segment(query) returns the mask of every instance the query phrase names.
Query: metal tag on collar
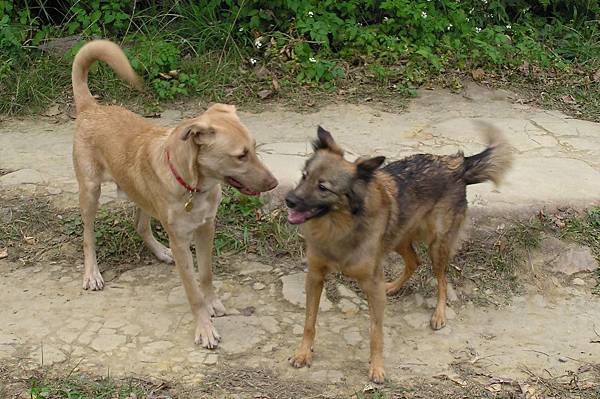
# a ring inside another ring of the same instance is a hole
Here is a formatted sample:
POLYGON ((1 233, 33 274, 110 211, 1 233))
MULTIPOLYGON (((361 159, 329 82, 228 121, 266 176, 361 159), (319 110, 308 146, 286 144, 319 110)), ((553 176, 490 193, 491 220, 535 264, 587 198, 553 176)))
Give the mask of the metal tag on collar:
POLYGON ((193 208, 194 206, 193 201, 194 193, 190 191, 188 200, 184 205, 186 212, 190 212, 193 208))

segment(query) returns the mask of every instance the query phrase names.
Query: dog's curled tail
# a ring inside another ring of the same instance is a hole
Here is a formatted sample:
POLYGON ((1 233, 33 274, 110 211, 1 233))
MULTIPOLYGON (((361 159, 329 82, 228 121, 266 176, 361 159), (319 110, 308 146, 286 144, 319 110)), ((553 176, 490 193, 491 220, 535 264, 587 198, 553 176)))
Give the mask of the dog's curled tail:
POLYGON ((95 40, 86 44, 79 50, 74 59, 72 70, 72 81, 74 97, 77 113, 79 113, 87 107, 96 103, 89 90, 87 82, 89 69, 92 64, 97 61, 104 61, 116 72, 119 77, 128 82, 136 88, 141 90, 142 82, 138 75, 135 73, 122 49, 116 44, 107 40, 95 40))
POLYGON ((487 143, 487 148, 482 152, 464 159, 464 173, 463 178, 466 184, 475 184, 490 180, 498 185, 503 177, 510 167, 512 163, 512 151, 510 146, 499 129, 488 123, 477 120, 476 124, 484 131, 487 143))

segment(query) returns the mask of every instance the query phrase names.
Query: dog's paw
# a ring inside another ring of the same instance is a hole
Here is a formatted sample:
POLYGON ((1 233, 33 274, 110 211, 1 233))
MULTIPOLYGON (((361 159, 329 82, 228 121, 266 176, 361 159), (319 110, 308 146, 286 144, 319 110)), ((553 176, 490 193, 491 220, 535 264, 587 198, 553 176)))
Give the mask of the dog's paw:
POLYGON ((393 282, 389 282, 385 284, 386 295, 394 295, 400 288, 393 282))
POLYGON ((198 321, 195 334, 195 343, 204 347, 208 349, 216 349, 221 338, 217 332, 210 318, 207 320, 202 322, 198 321))
POLYGON ((212 317, 220 317, 225 315, 226 314, 226 310, 224 306, 221 301, 217 298, 214 298, 210 303, 208 307, 209 308, 209 312, 212 317))
POLYGON ((446 323, 445 313, 444 311, 440 311, 436 309, 433 314, 430 323, 431 328, 434 330, 439 330, 444 327, 445 327, 446 323))
POLYGON ((312 352, 308 351, 298 350, 293 356, 288 359, 290 364, 295 368, 310 367, 312 363, 312 352))
POLYGON ((105 284, 103 279, 99 271, 95 272, 90 275, 85 275, 83 279, 83 289, 85 290, 89 290, 87 289, 94 291, 101 290, 103 289, 105 284))
POLYGON ((369 379, 373 382, 378 384, 382 384, 385 380, 385 373, 383 365, 371 365, 369 369, 369 379))
POLYGON ((158 249, 154 252, 155 257, 160 261, 164 263, 171 264, 175 263, 174 262, 172 252, 170 248, 166 247, 163 246, 162 248, 158 249))

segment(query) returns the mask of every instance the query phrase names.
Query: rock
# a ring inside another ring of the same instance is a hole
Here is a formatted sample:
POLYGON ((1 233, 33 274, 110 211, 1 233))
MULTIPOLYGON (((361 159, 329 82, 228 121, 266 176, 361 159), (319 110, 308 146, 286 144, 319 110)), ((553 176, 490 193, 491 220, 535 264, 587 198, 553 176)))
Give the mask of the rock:
POLYGON ((344 340, 349 344, 347 345, 355 346, 362 341, 363 341, 363 338, 358 330, 359 329, 354 328, 343 332, 343 336, 344 340))
POLYGON ((238 264, 232 265, 235 270, 241 275, 245 276, 258 273, 267 273, 272 271, 272 267, 268 265, 259 262, 251 261, 245 261, 238 264))
POLYGON ((209 366, 216 365, 218 361, 218 355, 214 353, 209 353, 206 357, 202 364, 204 364, 209 366))
POLYGON ((432 309, 434 309, 437 305, 437 298, 431 297, 429 299, 428 297, 425 301, 427 308, 432 309))
POLYGON ((567 243, 551 236, 546 236, 542 241, 539 249, 534 255, 532 260, 535 267, 542 268, 546 268, 555 273, 561 273, 567 275, 572 275, 581 272, 593 272, 598 268, 598 264, 595 259, 589 247, 581 246, 574 243, 567 243))
MULTIPOLYGON (((184 288, 182 285, 181 285, 174 287, 169 293, 168 298, 167 300, 169 304, 174 305, 187 305, 188 303, 184 288)), ((121 275, 121 279, 122 281, 122 277, 121 275)))
POLYGON ((337 285, 338 292, 340 296, 345 298, 352 299, 358 298, 357 294, 353 291, 344 285, 340 284, 337 285))
POLYGON ((456 314, 454 310, 452 308, 448 307, 446 307, 446 317, 448 320, 452 320, 452 319, 456 318, 456 314))
POLYGON ((45 182, 44 178, 42 174, 36 170, 32 169, 20 169, 20 170, 10 173, 0 177, 0 183, 7 185, 33 184, 40 184, 45 182))
POLYGON ((447 301, 451 303, 456 302, 458 301, 458 297, 454 288, 452 284, 448 282, 447 287, 447 301))
POLYGON ((429 325, 430 317, 429 313, 420 312, 412 313, 404 315, 403 318, 407 323, 410 326, 415 329, 422 328, 429 325))
POLYGON ((568 362, 568 359, 565 357, 559 357, 558 360, 559 362, 564 363, 568 362))
POLYGON ((126 343, 126 338, 124 335, 112 334, 107 335, 99 335, 89 344, 93 349, 99 352, 108 352, 112 351, 122 345, 126 343))
MULTIPOLYGON (((306 302, 305 285, 305 273, 295 273, 280 278, 283 284, 282 293, 285 299, 291 303, 302 308, 306 307, 305 300, 306 302)), ((327 299, 326 295, 322 295, 319 307, 320 311, 328 311, 333 307, 332 303, 327 299)))
POLYGON ((43 365, 51 365, 56 363, 60 363, 66 360, 66 355, 62 351, 57 348, 44 346, 42 356, 43 354, 43 365))
POLYGON ((302 335, 303 333, 303 326, 296 324, 295 326, 294 324, 292 331, 294 335, 302 335))
POLYGON ((160 354, 170 349, 174 346, 172 342, 166 341, 157 341, 145 345, 143 346, 142 351, 149 354, 160 354))
POLYGON ((265 284, 258 282, 257 282, 253 284, 252 288, 256 290, 261 290, 265 288, 266 287, 265 284))
POLYGON ((337 305, 340 310, 345 314, 354 314, 358 312, 359 308, 356 304, 349 300, 345 298, 342 298, 337 305))
POLYGON ((422 295, 418 293, 415 293, 414 296, 414 300, 415 304, 417 307, 421 307, 424 303, 424 299, 422 295))
POLYGON ((260 318, 253 316, 232 316, 228 317, 222 317, 214 319, 214 323, 217 330, 223 338, 219 346, 223 351, 232 354, 240 354, 254 349, 264 338, 265 332, 262 328, 260 318))
POLYGON ((565 252, 564 252, 556 258, 554 262, 551 263, 551 267, 552 271, 569 275, 581 272, 593 272, 598 268, 598 264, 593 255, 589 247, 584 247, 574 244, 569 244, 565 252))
POLYGON ((583 279, 579 278, 575 278, 571 281, 573 285, 580 286, 585 286, 586 284, 586 283, 583 279))

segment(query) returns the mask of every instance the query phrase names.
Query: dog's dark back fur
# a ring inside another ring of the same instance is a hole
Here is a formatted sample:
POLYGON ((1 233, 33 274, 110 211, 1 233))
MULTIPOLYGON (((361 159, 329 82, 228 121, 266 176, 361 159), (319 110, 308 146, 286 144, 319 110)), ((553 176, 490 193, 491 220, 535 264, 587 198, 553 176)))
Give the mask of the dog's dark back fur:
MULTIPOLYGON (((307 162, 305 172, 309 177, 303 181, 290 193, 300 201, 315 207, 325 203, 327 211, 306 222, 303 227, 308 245, 316 247, 327 246, 326 253, 337 252, 330 243, 344 244, 342 237, 347 237, 348 248, 339 248, 340 255, 358 250, 361 246, 356 247, 357 237, 374 230, 381 232, 375 235, 382 239, 382 252, 386 252, 403 242, 421 239, 430 243, 438 237, 448 235, 455 224, 461 225, 467 208, 466 186, 489 180, 498 183, 511 164, 511 151, 500 133, 489 124, 479 123, 486 134, 488 146, 483 152, 466 158, 462 152, 447 156, 420 154, 410 156, 376 169, 384 158, 360 159, 353 163, 343 159, 343 151, 335 142, 329 133, 319 127, 318 137, 313 145, 315 152, 307 162), (317 181, 331 184, 338 196, 323 197, 317 190, 317 181)), ((341 255, 339 260, 349 258, 341 255)), ((456 236, 449 241, 456 242, 456 236)))

